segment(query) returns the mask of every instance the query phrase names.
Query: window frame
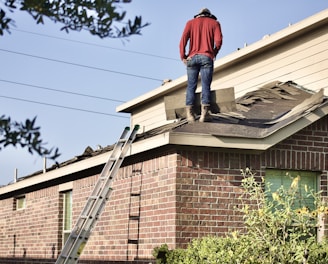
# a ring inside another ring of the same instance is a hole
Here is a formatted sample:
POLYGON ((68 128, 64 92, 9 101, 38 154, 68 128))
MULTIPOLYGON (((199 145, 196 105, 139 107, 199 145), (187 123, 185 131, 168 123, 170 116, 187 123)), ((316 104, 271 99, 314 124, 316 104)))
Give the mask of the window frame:
POLYGON ((14 198, 14 208, 16 211, 20 211, 25 209, 26 207, 26 197, 25 195, 21 195, 14 198))
POLYGON ((61 193, 63 198, 62 201, 62 231, 61 229, 62 237, 62 246, 64 246, 71 232, 72 228, 72 216, 73 216, 72 211, 72 207, 73 203, 72 196, 73 193, 72 190, 67 190, 62 192, 61 193), (67 211, 67 207, 68 209, 70 211, 67 211))

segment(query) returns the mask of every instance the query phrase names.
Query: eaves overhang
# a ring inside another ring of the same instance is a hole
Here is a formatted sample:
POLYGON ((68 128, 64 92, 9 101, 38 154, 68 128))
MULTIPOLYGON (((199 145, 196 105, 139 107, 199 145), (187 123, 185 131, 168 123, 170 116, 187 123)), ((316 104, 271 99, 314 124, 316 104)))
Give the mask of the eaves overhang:
POLYGON ((8 193, 12 193, 18 190, 22 190, 27 188, 48 182, 55 181, 63 177, 63 182, 65 182, 64 177, 68 177, 73 174, 98 166, 104 162, 108 157, 109 153, 105 153, 88 159, 83 160, 58 168, 42 173, 36 175, 25 177, 22 179, 18 179, 18 181, 14 183, 3 186, 0 189, 0 198, 8 193))
MULTIPOLYGON (((109 151, 104 153, 91 157, 71 163, 62 167, 57 168, 46 172, 31 176, 24 177, 23 179, 19 179, 17 182, 3 186, 0 186, 0 199, 7 197, 9 193, 14 193, 20 190, 24 190, 32 187, 50 182, 66 182, 71 175, 95 168, 99 166, 103 166, 107 161, 111 155, 111 151, 109 151)), ((169 138, 169 133, 162 133, 164 134, 157 135, 146 140, 138 141, 133 143, 130 148, 126 156, 127 157, 133 155, 158 147, 163 146, 168 144, 169 138)))
MULTIPOLYGON (((269 132, 267 131, 259 134, 260 136, 253 138, 231 136, 217 135, 202 133, 193 133, 169 131, 144 139, 141 138, 133 143, 128 152, 126 157, 139 154, 157 148, 168 145, 174 145, 195 146, 216 148, 229 149, 234 149, 258 151, 264 151, 292 135, 328 114, 328 104, 323 105, 312 112, 308 113, 289 123, 277 130, 269 132)), ((18 182, 0 188, 0 197, 6 194, 35 185, 37 185, 55 180, 61 178, 63 179, 71 174, 76 173, 105 164, 110 156, 111 151, 80 161, 51 171, 30 177, 18 182)))
MULTIPOLYGON (((231 149, 236 149, 253 150, 264 151, 275 145, 325 116, 328 115, 328 102, 326 102, 321 106, 313 111, 296 117, 292 116, 286 120, 284 124, 276 127, 274 126, 270 128, 257 128, 257 133, 238 133, 235 135, 232 133, 228 134, 220 133, 196 133, 170 132, 170 138, 169 143, 172 144, 181 145, 198 146, 231 149)), ((249 128, 244 127, 244 131, 249 128)))

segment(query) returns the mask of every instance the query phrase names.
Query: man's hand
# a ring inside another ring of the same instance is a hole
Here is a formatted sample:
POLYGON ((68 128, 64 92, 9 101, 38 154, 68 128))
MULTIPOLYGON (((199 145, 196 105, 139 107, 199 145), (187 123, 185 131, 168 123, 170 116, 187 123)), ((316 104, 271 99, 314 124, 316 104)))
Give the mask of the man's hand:
POLYGON ((182 60, 185 65, 187 65, 187 62, 191 60, 191 57, 186 57, 182 60))

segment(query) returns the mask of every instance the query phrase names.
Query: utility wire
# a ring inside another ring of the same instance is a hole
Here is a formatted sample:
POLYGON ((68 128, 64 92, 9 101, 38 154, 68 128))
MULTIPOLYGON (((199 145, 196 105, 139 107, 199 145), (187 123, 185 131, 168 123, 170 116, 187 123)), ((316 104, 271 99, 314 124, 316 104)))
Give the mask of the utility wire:
POLYGON ((162 82, 163 80, 155 78, 144 76, 116 71, 111 70, 107 69, 90 66, 76 63, 70 62, 54 59, 48 58, 30 54, 23 53, 21 52, 13 51, 5 49, 0 49, 0 51, 6 52, 19 55, 31 57, 39 59, 61 63, 76 66, 90 69, 104 71, 119 74, 133 77, 158 81, 162 82))
POLYGON ((79 111, 91 113, 96 114, 98 114, 110 116, 122 118, 130 118, 128 117, 118 115, 101 112, 89 110, 78 108, 71 107, 58 105, 47 103, 30 100, 20 98, 12 97, 8 96, 0 95, 0 97, 13 100, 26 102, 43 105, 66 109, 79 111))
POLYGON ((75 95, 92 98, 104 100, 116 102, 122 103, 126 102, 120 100, 103 97, 100 97, 87 94, 84 94, 73 92, 57 89, 50 88, 36 85, 24 83, 17 82, 8 80, 0 79, 0 82, 4 82, 18 85, 27 86, 35 88, 47 90, 60 93, 63 93, 75 95))
POLYGON ((131 53, 136 54, 163 59, 171 60, 175 61, 179 61, 181 60, 173 58, 147 53, 130 50, 122 49, 93 43, 75 40, 70 39, 61 37, 52 36, 50 35, 33 32, 28 31, 24 30, 14 29, 10 29, 12 30, 22 32, 39 36, 51 38, 61 40, 87 45, 92 46, 104 48, 108 49, 117 50, 123 52, 131 53))

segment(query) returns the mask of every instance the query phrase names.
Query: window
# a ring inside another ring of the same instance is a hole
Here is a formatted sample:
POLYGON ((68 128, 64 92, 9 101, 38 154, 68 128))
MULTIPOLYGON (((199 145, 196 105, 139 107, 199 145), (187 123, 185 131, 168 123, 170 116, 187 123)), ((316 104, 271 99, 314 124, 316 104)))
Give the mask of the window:
POLYGON ((19 196, 21 197, 16 197, 15 200, 15 208, 16 210, 20 210, 25 209, 26 204, 26 200, 25 196, 19 196))
POLYGON ((69 191, 63 192, 63 245, 64 245, 70 234, 72 226, 72 192, 71 190, 69 191))
POLYGON ((312 190, 317 193, 317 173, 308 171, 299 171, 281 170, 267 169, 266 172, 266 182, 269 182, 271 184, 270 188, 271 192, 275 192, 279 188, 282 186, 286 189, 289 189, 293 180, 300 175, 299 186, 297 193, 298 198, 293 207, 295 209, 305 207, 312 210, 314 209, 314 199, 312 196, 308 196, 305 190, 305 185, 309 191, 312 190))

